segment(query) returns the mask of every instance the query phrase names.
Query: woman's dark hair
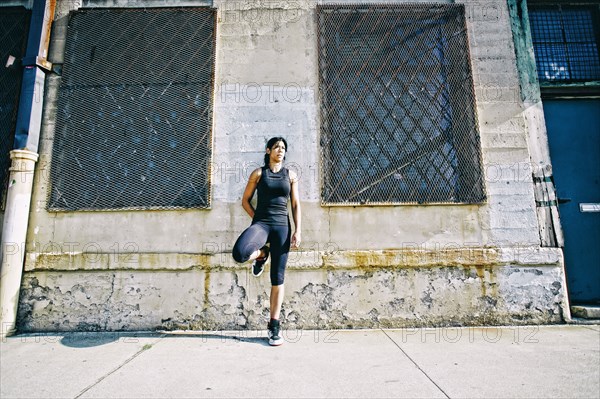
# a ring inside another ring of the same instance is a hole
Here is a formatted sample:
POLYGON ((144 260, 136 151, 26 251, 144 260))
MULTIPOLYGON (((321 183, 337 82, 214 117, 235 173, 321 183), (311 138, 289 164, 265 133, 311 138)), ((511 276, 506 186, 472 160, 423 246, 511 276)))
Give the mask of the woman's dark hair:
MULTIPOLYGON (((288 145, 286 140, 282 137, 274 137, 270 139, 269 139, 267 143, 266 148, 271 149, 280 141, 284 143, 286 153, 288 149, 288 145)), ((270 155, 265 153, 264 158, 264 165, 268 167, 270 162, 270 155)), ((285 157, 284 155, 284 159, 285 161, 285 157)))

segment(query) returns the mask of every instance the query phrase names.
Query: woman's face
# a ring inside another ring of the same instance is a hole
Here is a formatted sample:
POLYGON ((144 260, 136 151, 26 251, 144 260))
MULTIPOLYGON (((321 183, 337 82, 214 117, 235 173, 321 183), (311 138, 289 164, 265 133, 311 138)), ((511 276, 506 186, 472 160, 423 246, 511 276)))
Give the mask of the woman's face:
POLYGON ((285 145, 282 141, 279 141, 275 143, 271 149, 267 149, 267 153, 270 155, 270 159, 273 161, 278 162, 282 162, 284 158, 286 150, 285 145))

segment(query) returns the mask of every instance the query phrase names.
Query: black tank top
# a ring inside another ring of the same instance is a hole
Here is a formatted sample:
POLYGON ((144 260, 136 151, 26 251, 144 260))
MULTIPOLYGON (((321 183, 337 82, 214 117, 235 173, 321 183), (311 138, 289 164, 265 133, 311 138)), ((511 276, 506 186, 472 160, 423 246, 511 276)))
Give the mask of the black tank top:
POLYGON ((253 222, 263 222, 272 225, 287 225, 289 222, 287 205, 291 190, 291 186, 288 169, 283 167, 276 173, 272 172, 269 167, 262 167, 262 174, 257 186, 257 206, 253 220, 253 222))

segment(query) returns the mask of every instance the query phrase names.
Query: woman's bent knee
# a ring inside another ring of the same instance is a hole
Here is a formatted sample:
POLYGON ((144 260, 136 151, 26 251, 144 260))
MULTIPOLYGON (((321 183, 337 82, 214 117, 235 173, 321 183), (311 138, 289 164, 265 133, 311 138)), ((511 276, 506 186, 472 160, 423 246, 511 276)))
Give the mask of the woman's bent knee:
POLYGON ((244 263, 248 261, 250 257, 251 254, 242 253, 242 251, 238 250, 240 249, 235 247, 232 251, 232 255, 234 260, 239 263, 244 263))

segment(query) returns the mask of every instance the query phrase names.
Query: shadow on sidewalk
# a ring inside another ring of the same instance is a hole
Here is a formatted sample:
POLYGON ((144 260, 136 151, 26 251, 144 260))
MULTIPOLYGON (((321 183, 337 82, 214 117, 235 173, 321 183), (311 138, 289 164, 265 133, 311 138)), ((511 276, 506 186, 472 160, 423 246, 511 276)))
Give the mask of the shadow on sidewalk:
POLYGON ((12 340, 19 340, 23 343, 59 343, 64 346, 74 348, 90 348, 119 342, 126 343, 137 343, 140 339, 187 338, 193 338, 198 339, 204 342, 220 340, 224 343, 231 341, 243 343, 257 344, 265 346, 269 346, 267 337, 263 336, 256 332, 254 334, 249 331, 244 330, 235 332, 195 331, 159 331, 139 332, 123 331, 101 332, 45 332, 18 334, 10 338, 12 340))
POLYGON ((240 334, 229 334, 204 332, 181 332, 183 331, 169 332, 162 331, 160 332, 80 332, 66 333, 61 337, 60 335, 47 333, 37 334, 29 334, 21 336, 22 339, 39 341, 43 340, 56 342, 59 340, 62 345, 73 348, 87 348, 105 345, 118 342, 131 343, 136 343, 141 338, 155 338, 160 339, 167 338, 195 338, 205 342, 219 340, 224 343, 231 341, 269 346, 267 337, 257 336, 249 336, 245 331, 240 334))
POLYGON ((235 341, 245 343, 259 344, 263 346, 269 346, 267 337, 257 336, 248 336, 248 331, 243 331, 239 334, 232 334, 214 333, 208 332, 204 333, 200 332, 161 332, 162 337, 177 338, 195 338, 199 339, 203 342, 207 342, 210 340, 221 340, 224 344, 228 341, 235 341))

